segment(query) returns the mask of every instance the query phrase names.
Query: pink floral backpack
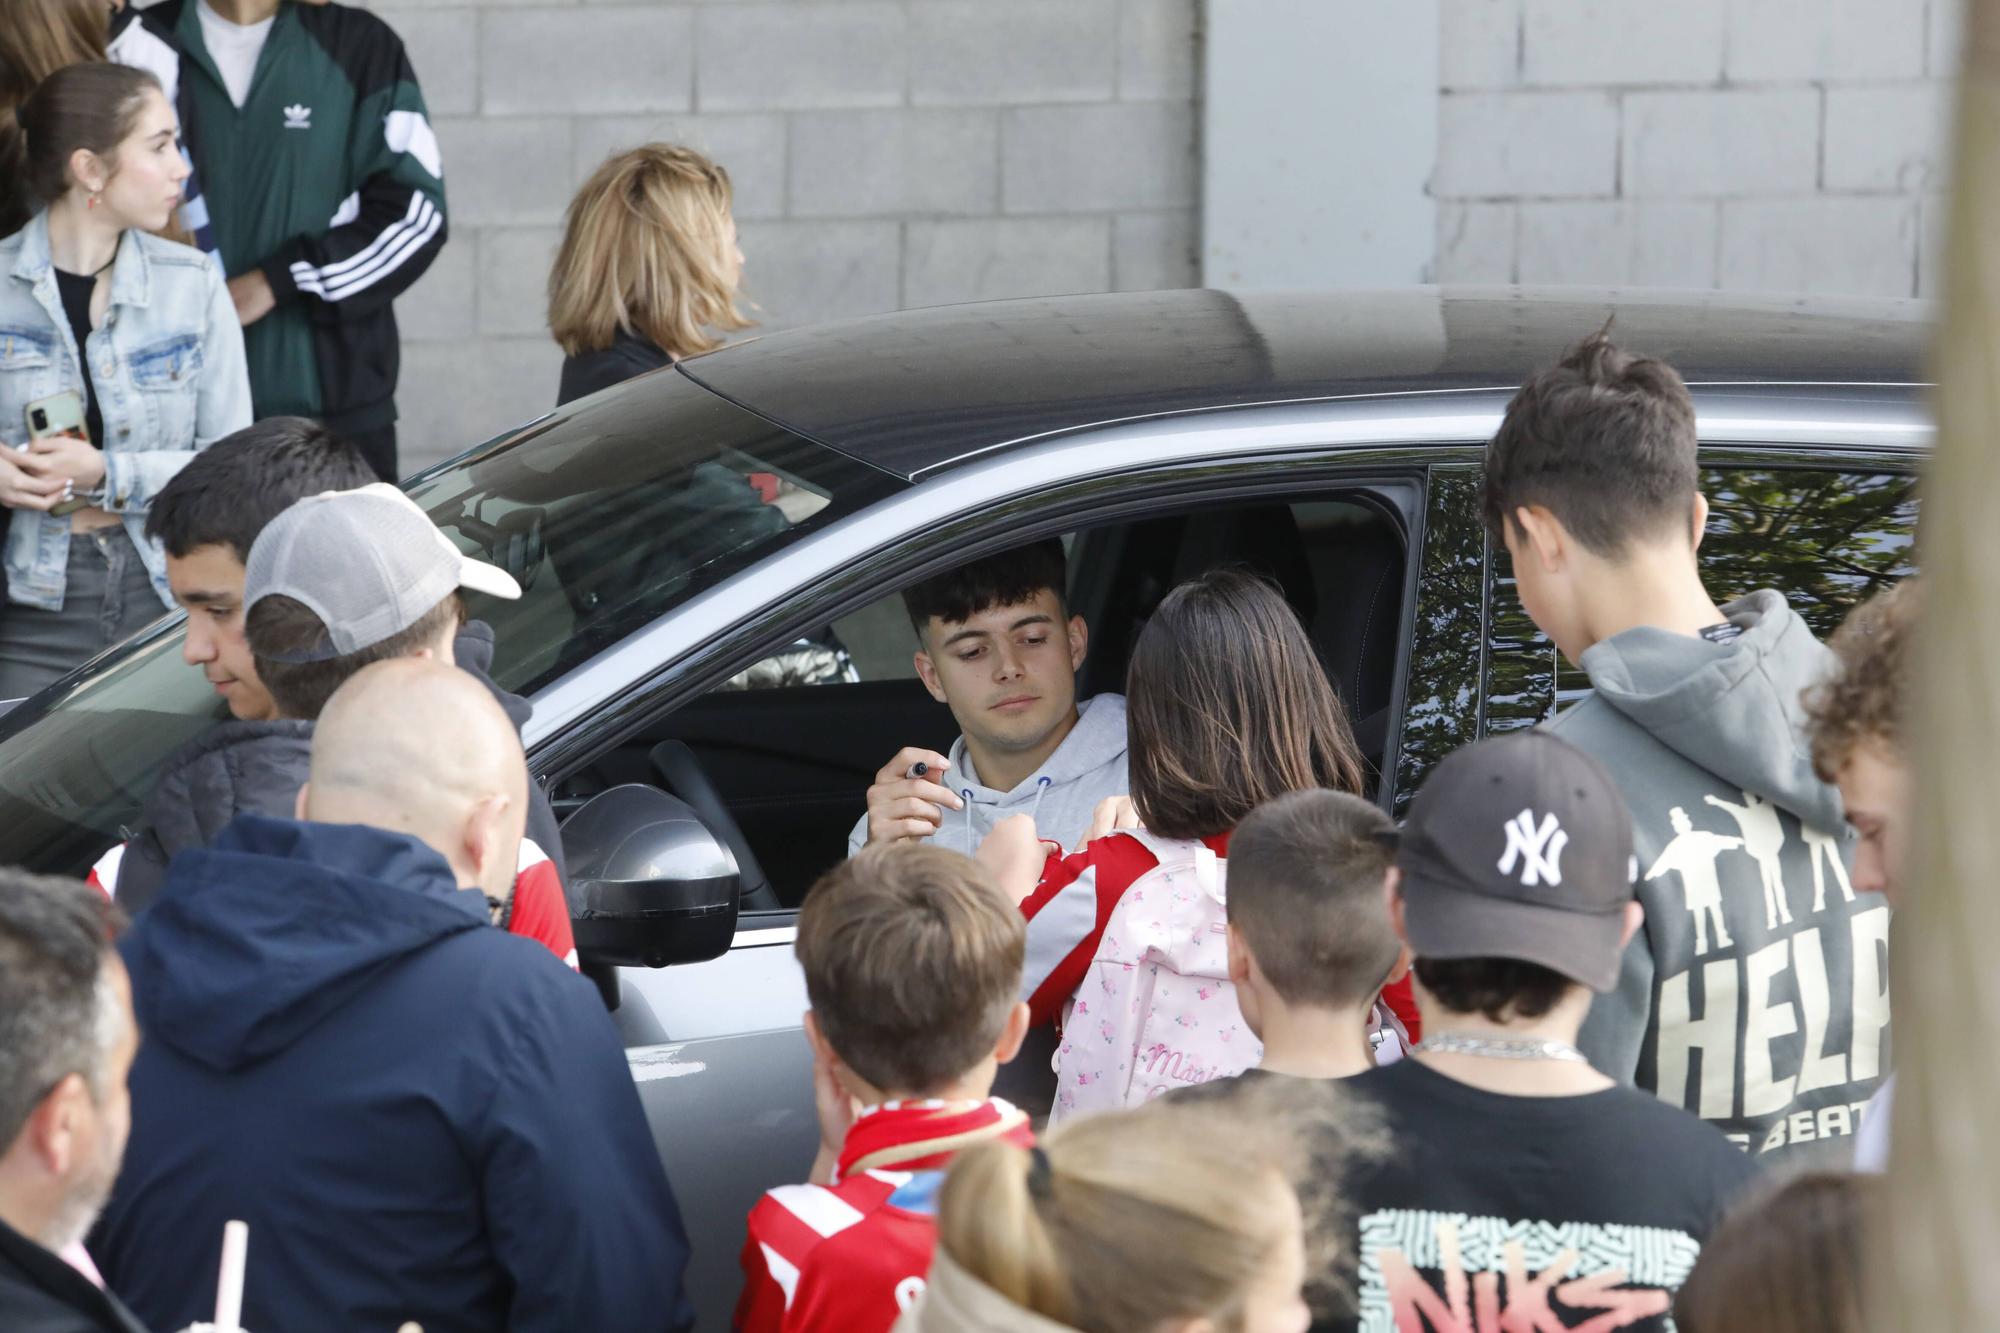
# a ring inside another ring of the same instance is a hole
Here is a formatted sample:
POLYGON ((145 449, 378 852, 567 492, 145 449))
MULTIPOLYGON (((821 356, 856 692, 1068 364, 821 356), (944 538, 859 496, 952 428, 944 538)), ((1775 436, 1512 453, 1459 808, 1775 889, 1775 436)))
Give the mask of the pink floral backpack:
POLYGON ((1089 1112, 1137 1105, 1171 1090, 1241 1073, 1261 1059, 1261 1044, 1243 1021, 1227 971, 1225 896, 1226 862, 1201 842, 1161 838, 1140 830, 1123 830, 1155 855, 1158 864, 1135 881, 1115 905, 1090 968, 1070 1004, 1055 1060, 1058 1088, 1050 1122, 1089 1112))

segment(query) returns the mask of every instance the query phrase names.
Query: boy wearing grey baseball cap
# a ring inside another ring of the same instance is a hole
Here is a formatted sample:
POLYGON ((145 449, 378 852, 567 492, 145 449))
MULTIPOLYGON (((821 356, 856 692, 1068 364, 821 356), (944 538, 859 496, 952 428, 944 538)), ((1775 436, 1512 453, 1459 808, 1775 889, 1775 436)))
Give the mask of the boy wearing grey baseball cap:
POLYGON ((1493 738, 1455 752, 1437 766, 1411 806, 1387 889, 1392 923, 1410 951, 1424 1036, 1409 1059, 1359 1075, 1346 1086, 1380 1106, 1396 1151, 1353 1172, 1347 1193, 1359 1225, 1359 1319, 1336 1327, 1372 1329, 1451 1327, 1487 1326, 1573 1327, 1593 1318, 1623 1330, 1665 1329, 1672 1298, 1727 1204, 1756 1173, 1751 1160, 1698 1118, 1594 1070, 1575 1044, 1594 995, 1617 984, 1623 949, 1643 916, 1634 896, 1631 818, 1617 787, 1601 764, 1553 735, 1537 730, 1493 738))
MULTIPOLYGON (((418 505, 393 484, 377 483, 302 499, 284 510, 259 533, 244 564, 244 631, 258 675, 283 718, 315 721, 338 688, 367 665, 392 658, 429 656, 446 663, 455 662, 454 643, 464 619, 461 589, 510 600, 521 597, 520 585, 505 571, 462 554, 418 505)), ((534 837, 538 802, 546 799, 530 778, 530 837, 524 839, 512 895, 494 905, 496 925, 540 941, 574 968, 578 961, 558 868, 534 837)))

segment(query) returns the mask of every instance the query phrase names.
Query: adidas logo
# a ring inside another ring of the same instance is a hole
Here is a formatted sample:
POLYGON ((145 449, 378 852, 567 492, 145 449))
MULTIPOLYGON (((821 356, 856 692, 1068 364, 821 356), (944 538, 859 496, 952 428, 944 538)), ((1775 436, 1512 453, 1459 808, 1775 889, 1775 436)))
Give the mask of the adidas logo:
POLYGON ((310 120, 312 108, 304 105, 294 104, 284 108, 284 129, 310 129, 310 120))

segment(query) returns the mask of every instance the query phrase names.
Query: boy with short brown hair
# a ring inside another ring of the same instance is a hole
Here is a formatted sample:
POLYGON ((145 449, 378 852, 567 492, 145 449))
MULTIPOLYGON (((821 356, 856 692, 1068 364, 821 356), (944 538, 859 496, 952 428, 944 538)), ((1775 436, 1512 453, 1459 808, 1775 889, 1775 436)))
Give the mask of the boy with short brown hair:
POLYGON ((773 1189, 752 1209, 742 1261, 747 1282, 734 1319, 737 1330, 887 1330, 923 1287, 935 1242, 933 1197, 955 1150, 993 1138, 1032 1142, 1026 1114, 989 1095, 997 1067, 1014 1056, 1027 1029, 1027 1006, 1019 1001, 1025 943, 1025 920, 985 869, 966 856, 929 845, 871 845, 821 878, 801 906, 795 946, 812 1006, 803 1023, 815 1057, 815 1088, 824 1135, 808 1184, 773 1189))
POLYGON ((1374 1067, 1376 1053, 1370 1046, 1371 1017, 1384 986, 1405 975, 1409 963, 1389 919, 1384 890, 1393 859, 1389 838, 1394 826, 1381 810, 1358 796, 1324 790, 1291 793, 1264 804, 1243 820, 1232 837, 1227 901, 1229 972, 1246 1025, 1264 1044, 1257 1073, 1319 1079, 1348 1077, 1374 1067))
MULTIPOLYGON (((1873 1094, 1883 1071, 1891 1020, 1884 957, 1888 911, 1849 891, 1839 794, 1809 768, 1799 742, 1800 692, 1826 674, 1829 653, 1779 590, 1759 589, 1719 606, 1705 586, 1697 552, 1707 526, 1695 398, 1667 362, 1622 351, 1600 330, 1524 383, 1484 456, 1484 511, 1493 539, 1507 548, 1520 604, 1593 688, 1545 725, 1609 769, 1631 811, 1644 925, 1625 952, 1618 984, 1593 1002, 1578 1044, 1601 1070, 1713 1123, 1749 1153, 1783 1163, 1825 1163, 1843 1158, 1855 1107, 1873 1094)), ((1509 862, 1530 884, 1557 853, 1553 830, 1516 823, 1509 862)))

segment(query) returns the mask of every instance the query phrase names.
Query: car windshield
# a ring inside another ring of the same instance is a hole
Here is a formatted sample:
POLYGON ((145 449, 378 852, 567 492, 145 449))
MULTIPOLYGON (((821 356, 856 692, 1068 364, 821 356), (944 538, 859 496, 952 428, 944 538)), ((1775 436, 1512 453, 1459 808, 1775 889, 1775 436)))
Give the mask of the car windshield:
MULTIPOLYGON (((468 613, 496 630, 495 680, 509 691, 528 695, 724 578, 895 488, 895 479, 767 422, 674 373, 661 373, 616 392, 598 395, 421 475, 406 487, 460 549, 509 569, 525 591, 519 602, 467 594, 468 613)), ((0 863, 75 874, 137 826, 144 801, 166 756, 226 715, 200 672, 181 661, 181 630, 170 625, 116 650, 0 719, 0 863)))

